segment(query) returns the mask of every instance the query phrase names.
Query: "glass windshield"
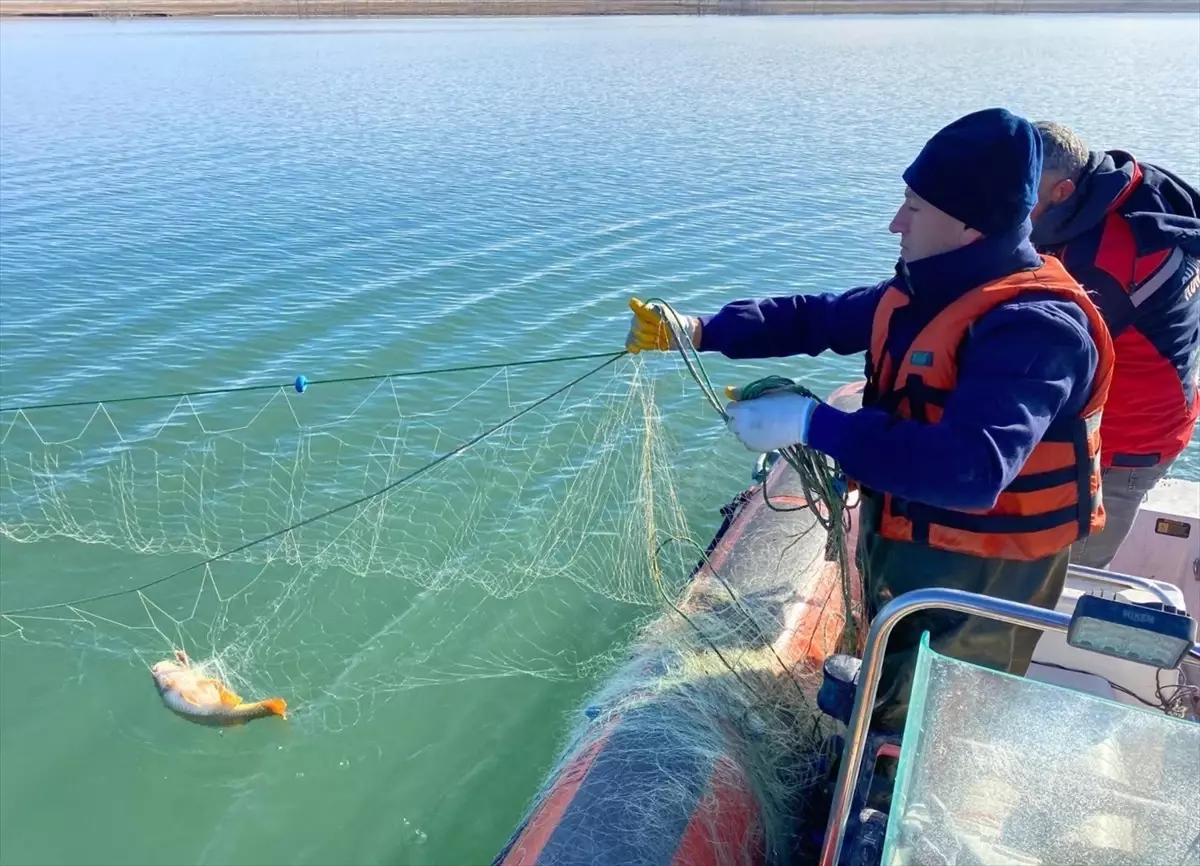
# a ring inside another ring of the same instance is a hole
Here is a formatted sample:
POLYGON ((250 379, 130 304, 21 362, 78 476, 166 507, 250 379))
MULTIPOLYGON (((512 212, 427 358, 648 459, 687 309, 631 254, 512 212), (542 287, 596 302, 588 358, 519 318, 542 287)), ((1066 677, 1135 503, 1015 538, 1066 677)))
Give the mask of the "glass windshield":
POLYGON ((996 672, 940 655, 921 646, 883 857, 884 866, 944 864, 1120 864, 1130 866, 1200 864, 1200 724, 1045 683, 996 672))

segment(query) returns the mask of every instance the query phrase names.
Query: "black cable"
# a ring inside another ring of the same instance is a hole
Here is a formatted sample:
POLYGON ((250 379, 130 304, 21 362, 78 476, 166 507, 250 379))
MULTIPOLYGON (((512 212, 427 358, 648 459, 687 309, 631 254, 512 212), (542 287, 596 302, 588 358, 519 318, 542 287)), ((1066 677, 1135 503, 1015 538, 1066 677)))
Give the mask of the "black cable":
POLYGON ((1137 700, 1144 705, 1153 709, 1160 710, 1166 710, 1164 706, 1155 704, 1143 698, 1127 688, 1119 684, 1100 676, 1101 675, 1084 670, 1065 666, 1049 662, 1041 662, 1035 661, 1034 664, 1049 668, 1091 676, 1095 676, 1105 681, 1111 687, 1115 690, 1123 693, 1137 700))

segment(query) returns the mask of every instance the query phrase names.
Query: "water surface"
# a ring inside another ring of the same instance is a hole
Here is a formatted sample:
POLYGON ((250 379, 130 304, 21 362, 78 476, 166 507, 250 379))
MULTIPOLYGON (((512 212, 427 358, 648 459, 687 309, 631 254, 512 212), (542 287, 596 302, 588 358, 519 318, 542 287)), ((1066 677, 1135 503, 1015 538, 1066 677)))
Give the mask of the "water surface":
MULTIPOLYGON (((929 134, 958 115, 990 105, 1074 124, 1094 147, 1122 147, 1200 183, 1200 33, 1195 17, 968 17, 755 19, 13 22, 0 25, 0 387, 4 405, 334 377, 619 349, 630 296, 662 296, 686 311, 707 312, 736 297, 839 290, 885 278, 898 250, 886 227, 903 190, 900 174, 929 134)), ((657 609, 643 574, 645 547, 628 515, 642 409, 621 403, 634 377, 655 378, 681 507, 701 539, 749 474, 749 456, 728 438, 676 362, 623 360, 539 409, 465 459, 386 499, 386 508, 316 524, 256 559, 195 570, 148 593, 105 601, 87 627, 3 642, 0 694, 0 859, 7 863, 483 863, 501 846, 554 757, 568 724, 632 625, 657 609), (172 616, 258 688, 277 688, 310 712, 221 734, 181 722, 157 705, 143 665, 177 638, 172 616), (582 526, 609 532, 574 545, 582 526)), ((176 401, 35 412, 6 430, 7 478, 57 479, 35 500, 4 504, 5 527, 31 537, 54 529, 108 542, 1 540, 3 608, 60 601, 152 580, 399 477, 599 363, 583 361, 527 370, 208 398, 176 411, 176 401)), ((707 363, 718 384, 783 372, 822 392, 859 373, 859 359, 707 363)), ((1173 474, 1200 481, 1200 446, 1193 442, 1173 474)))

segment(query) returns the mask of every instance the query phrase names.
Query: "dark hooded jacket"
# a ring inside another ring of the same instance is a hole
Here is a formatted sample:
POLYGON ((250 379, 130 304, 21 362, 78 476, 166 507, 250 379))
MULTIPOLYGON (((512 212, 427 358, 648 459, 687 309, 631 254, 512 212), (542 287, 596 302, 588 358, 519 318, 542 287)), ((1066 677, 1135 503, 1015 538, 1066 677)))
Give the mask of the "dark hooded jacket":
POLYGON ((1199 409, 1197 369, 1200 358, 1200 192, 1171 172, 1151 163, 1140 163, 1128 152, 1093 152, 1071 197, 1041 216, 1031 238, 1040 252, 1055 255, 1089 292, 1110 326, 1116 353, 1114 376, 1102 424, 1104 466, 1151 465, 1174 458, 1190 441, 1199 409))

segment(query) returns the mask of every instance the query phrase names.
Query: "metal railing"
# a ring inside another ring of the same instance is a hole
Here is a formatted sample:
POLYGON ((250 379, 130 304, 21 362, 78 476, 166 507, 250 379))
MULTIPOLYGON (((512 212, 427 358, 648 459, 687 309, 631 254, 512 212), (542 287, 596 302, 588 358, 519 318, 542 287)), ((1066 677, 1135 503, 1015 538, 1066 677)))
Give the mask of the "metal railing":
POLYGON ((1121 586, 1143 590, 1153 595, 1162 603, 1169 606, 1174 606, 1174 601, 1163 587, 1168 584, 1142 577, 1114 572, 1078 565, 1070 565, 1068 569, 1068 576, 1073 576, 1100 583, 1121 586))
MULTIPOLYGON (((1048 632, 1067 633, 1071 620, 1071 615, 1011 601, 946 588, 927 588, 906 593, 892 600, 878 614, 870 627, 853 707, 846 733, 844 747, 820 860, 820 866, 836 866, 840 858, 870 722, 876 698, 887 641, 896 624, 907 615, 922 610, 934 608, 975 615, 989 619, 1048 632)), ((1200 645, 1193 645, 1188 656, 1200 661, 1200 645)))

